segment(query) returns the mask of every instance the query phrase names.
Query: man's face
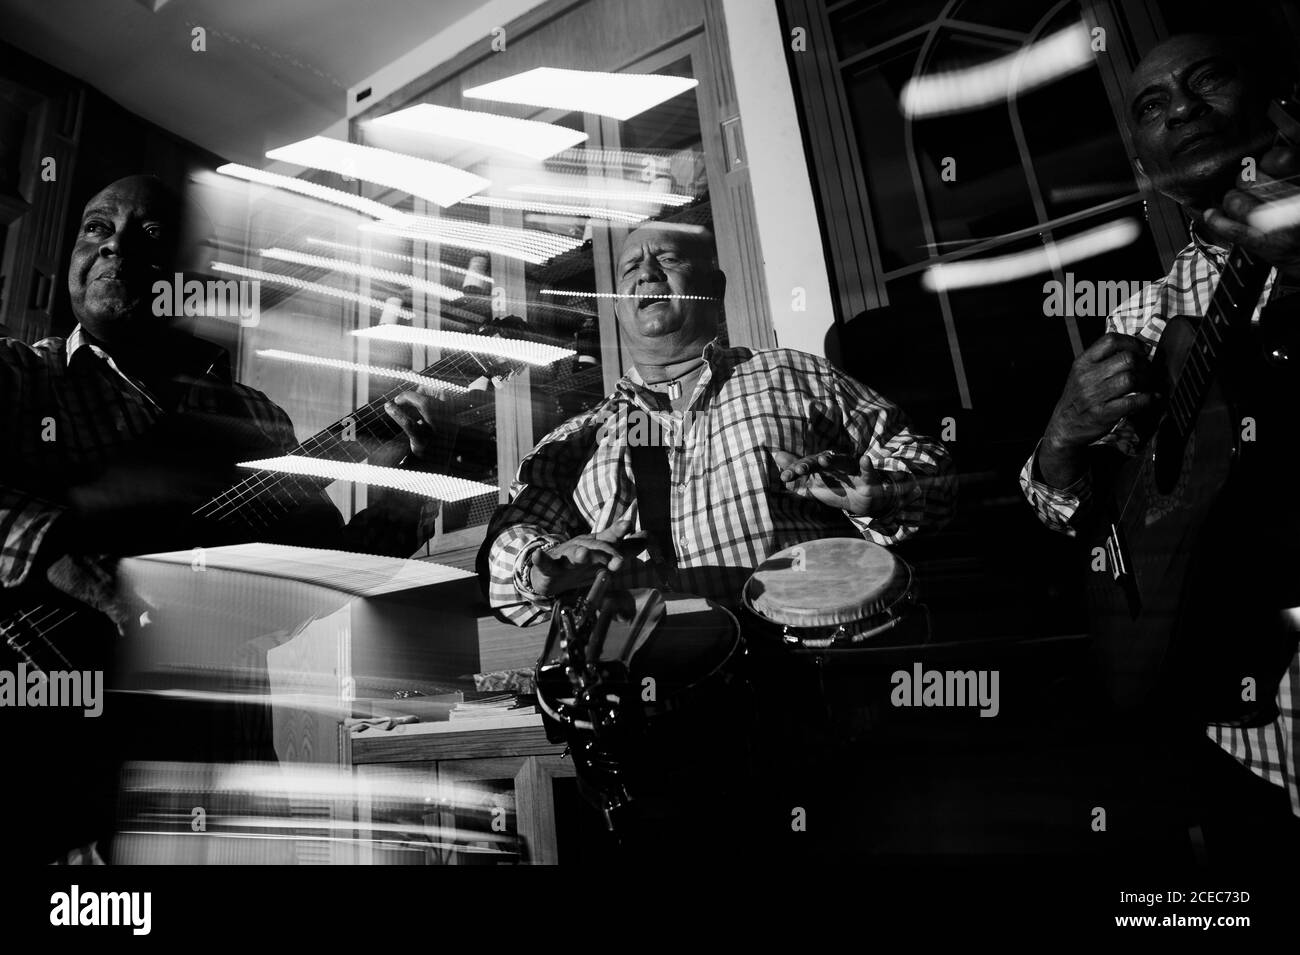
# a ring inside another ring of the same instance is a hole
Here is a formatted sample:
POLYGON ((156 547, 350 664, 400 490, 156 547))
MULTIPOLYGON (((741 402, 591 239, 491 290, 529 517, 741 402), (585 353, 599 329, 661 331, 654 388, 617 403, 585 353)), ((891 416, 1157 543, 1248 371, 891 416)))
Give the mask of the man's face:
POLYGON ((1200 209, 1216 204, 1241 170, 1240 159, 1254 151, 1266 150, 1270 131, 1266 120, 1267 94, 1242 62, 1234 47, 1222 38, 1195 35, 1172 38, 1151 51, 1139 65, 1129 85, 1129 121, 1141 169, 1159 191, 1184 204, 1200 209))
POLYGON ((153 282, 165 276, 172 263, 178 226, 175 204, 158 181, 145 177, 128 177, 107 187, 87 203, 79 227, 69 266, 68 283, 73 311, 79 322, 97 338, 107 343, 129 340, 157 322, 151 312, 153 282))
POLYGON ((615 311, 626 333, 638 339, 676 340, 686 344, 712 335, 715 328, 721 277, 704 253, 703 242, 668 228, 647 227, 635 231, 626 238, 616 263, 617 293, 615 311))

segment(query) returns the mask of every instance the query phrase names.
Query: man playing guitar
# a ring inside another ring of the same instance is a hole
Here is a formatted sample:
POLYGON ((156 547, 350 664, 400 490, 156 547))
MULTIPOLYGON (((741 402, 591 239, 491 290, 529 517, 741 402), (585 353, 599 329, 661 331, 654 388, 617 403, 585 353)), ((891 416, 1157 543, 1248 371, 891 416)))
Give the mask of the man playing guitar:
MULTIPOLYGON (((178 245, 179 202, 160 180, 149 176, 131 176, 111 184, 86 203, 68 269, 68 286, 77 325, 67 339, 49 338, 32 345, 13 339, 0 340, 0 392, 5 407, 0 423, 0 582, 11 596, 38 585, 52 587, 97 611, 71 636, 108 670, 116 631, 139 615, 117 588, 114 569, 120 555, 189 548, 208 541, 194 539, 185 517, 216 489, 228 485, 238 462, 281 453, 298 443, 288 416, 264 394, 231 380, 228 357, 217 347, 169 328, 152 311, 154 281, 171 278, 178 245)), ((42 710, 6 709, 1 713, 14 783, 6 788, 5 819, 21 821, 9 845, 12 855, 48 862, 59 852, 102 835, 101 804, 109 804, 110 743, 97 721, 42 710)), ((270 540, 409 557, 431 533, 437 504, 399 494, 358 514, 347 528, 323 492, 283 527, 267 531, 270 540)), ((406 467, 421 467, 434 448, 434 398, 412 389, 386 408, 410 441, 406 467)))
MULTIPOLYGON (((1178 35, 1154 47, 1136 67, 1127 91, 1128 119, 1140 176, 1155 189, 1179 202, 1191 221, 1191 242, 1179 253, 1168 276, 1145 289, 1108 316, 1107 332, 1076 359, 1040 443, 1021 473, 1021 488, 1046 527, 1072 535, 1088 532, 1107 486, 1099 464, 1111 449, 1131 458, 1140 447, 1136 423, 1172 404, 1150 360, 1168 324, 1177 316, 1206 317, 1215 288, 1239 276, 1229 260, 1232 245, 1270 268, 1259 299, 1241 303, 1258 330, 1262 308, 1275 305, 1300 284, 1300 228, 1293 226, 1264 232, 1252 225, 1252 215, 1263 203, 1299 193, 1293 183, 1300 161, 1294 148, 1271 145, 1275 133, 1266 111, 1274 90, 1259 66, 1261 56, 1245 43, 1218 36, 1178 35)), ((1210 725, 1209 736, 1219 747, 1193 742, 1203 751, 1175 759, 1207 793, 1208 808, 1199 810, 1212 855, 1261 854, 1300 831, 1297 759, 1300 743, 1296 693, 1300 691, 1300 660, 1293 658, 1277 689, 1276 717, 1260 725, 1210 725)), ((1237 514, 1229 542, 1235 552, 1218 556, 1227 582, 1219 600, 1224 606, 1245 607, 1249 615, 1220 621, 1223 639, 1248 638, 1251 627, 1283 627, 1282 607, 1270 608, 1277 623, 1265 622, 1266 580, 1300 577, 1294 548, 1280 555, 1264 554, 1256 528, 1276 522, 1285 509, 1295 507, 1278 486, 1276 499, 1254 498, 1255 511, 1237 514), (1237 556, 1244 551, 1257 563, 1249 569, 1237 556)), ((1269 440, 1276 458, 1293 453, 1295 407, 1271 409, 1269 440)), ((1161 518, 1149 514, 1148 526, 1161 518)))

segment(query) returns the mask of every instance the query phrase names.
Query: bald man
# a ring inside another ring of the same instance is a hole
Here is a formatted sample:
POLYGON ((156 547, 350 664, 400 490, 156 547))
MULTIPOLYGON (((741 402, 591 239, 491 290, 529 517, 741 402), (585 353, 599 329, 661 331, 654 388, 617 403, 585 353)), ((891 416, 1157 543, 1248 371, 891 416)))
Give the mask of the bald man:
MULTIPOLYGON (((92 610, 66 638, 65 653, 78 668, 111 670, 111 649, 117 634, 135 615, 116 587, 115 569, 119 556, 206 545, 186 519, 191 510, 242 477, 237 462, 285 453, 298 443, 288 416, 263 393, 232 381, 228 357, 217 347, 175 330, 153 313, 154 282, 172 279, 180 221, 177 197, 153 176, 131 176, 108 185, 84 206, 66 278, 77 325, 66 339, 48 338, 31 345, 11 338, 0 341, 0 589, 5 619, 13 608, 42 603, 50 588, 92 610)), ((42 710, 0 708, 0 731, 8 741, 10 768, 0 819, 24 821, 7 846, 7 857, 43 861, 103 834, 111 794, 100 720, 42 710)), ((437 503, 404 498, 358 515, 347 529, 324 494, 307 502, 288 526, 266 531, 269 540, 410 556, 431 533, 437 503)), ((433 399, 411 391, 388 409, 410 439, 406 467, 421 467, 432 445, 433 399)), ((0 644, 0 669, 16 673, 19 659, 0 644)))
MULTIPOLYGON (((1293 308, 1300 299, 1283 302, 1300 284, 1300 226, 1262 233, 1247 221, 1262 202, 1298 194, 1289 181, 1300 169, 1294 149, 1272 147, 1273 131, 1265 113, 1279 83, 1260 68, 1264 58, 1246 42, 1217 36, 1180 34, 1158 45, 1140 61, 1127 88, 1127 120, 1137 156, 1136 169, 1143 183, 1180 203, 1188 218, 1191 240, 1176 258, 1168 275, 1120 306, 1108 317, 1107 332, 1076 359, 1042 438, 1020 477, 1023 491, 1045 526, 1073 536, 1090 521, 1099 448, 1134 454, 1139 442, 1129 418, 1160 403, 1149 361, 1170 317, 1203 315, 1234 243, 1273 266, 1252 320, 1258 324, 1263 307, 1293 308)), ((1297 719, 1300 661, 1294 658, 1276 690, 1277 718, 1259 727, 1209 726, 1208 736, 1249 771, 1203 740, 1194 744, 1197 780, 1209 781, 1206 813, 1217 817, 1221 856, 1257 852, 1287 833, 1295 841, 1300 802, 1297 779, 1300 724, 1297 719)), ((1240 521, 1242 535, 1231 551, 1216 558, 1224 615, 1210 623, 1209 611, 1195 615, 1194 625, 1221 629, 1220 639, 1229 640, 1251 627, 1277 629, 1283 622, 1275 607, 1266 614, 1263 579, 1300 578, 1294 554, 1268 555, 1268 546, 1246 534, 1280 525, 1289 490, 1274 500, 1258 499, 1259 511, 1240 521)), ((1295 409, 1281 409, 1267 436, 1285 455, 1294 438, 1295 409), (1275 423, 1292 435, 1283 439, 1275 423)))
POLYGON ((602 567, 614 572, 618 586, 670 585, 735 607, 747 574, 771 553, 797 543, 824 537, 860 536, 888 546, 946 521, 954 497, 949 455, 941 443, 912 432, 900 408, 817 357, 788 349, 725 348, 717 339, 726 276, 718 269, 711 234, 697 227, 652 224, 629 233, 616 259, 616 316, 633 365, 601 405, 553 430, 522 462, 509 498, 490 523, 480 566, 485 567, 492 606, 521 626, 547 618, 558 596, 588 586, 602 567), (637 512, 630 431, 653 418, 675 437, 667 448, 666 512, 654 527, 644 506, 637 512))

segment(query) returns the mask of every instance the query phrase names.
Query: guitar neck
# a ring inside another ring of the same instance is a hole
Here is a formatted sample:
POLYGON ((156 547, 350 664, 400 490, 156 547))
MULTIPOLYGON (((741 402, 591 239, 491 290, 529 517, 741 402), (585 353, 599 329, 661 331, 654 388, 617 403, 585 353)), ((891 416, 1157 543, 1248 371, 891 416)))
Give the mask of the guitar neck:
MULTIPOLYGON (((1218 284, 1205 315, 1200 324, 1184 365, 1170 393, 1169 412, 1182 438, 1186 439, 1193 429, 1209 387, 1231 342, 1247 327, 1267 281, 1270 266, 1238 246, 1230 252, 1218 284)), ((1298 85, 1290 97, 1273 101, 1268 110, 1268 117, 1276 130, 1274 146, 1300 143, 1300 118, 1296 115, 1295 103, 1300 89, 1298 85)))
POLYGON ((1267 263, 1250 255, 1245 249, 1238 247, 1231 251, 1206 313, 1199 325, 1185 362, 1171 391, 1168 411, 1184 439, 1191 433, 1211 382, 1232 342, 1249 322, 1266 283, 1270 268, 1267 263))
MULTIPOLYGON (((193 512, 197 517, 229 523, 254 523, 263 526, 293 510, 303 500, 331 483, 334 479, 258 471, 205 503, 193 512)), ((403 428, 386 413, 385 404, 412 388, 415 382, 408 382, 390 390, 328 426, 289 451, 286 455, 360 464, 366 460, 375 447, 399 437, 403 428)), ((457 354, 441 360, 417 374, 433 381, 464 376, 503 378, 515 374, 518 366, 471 354, 457 354)), ((446 417, 455 416, 460 404, 471 392, 466 387, 443 381, 441 388, 434 386, 433 391, 442 399, 446 417)))

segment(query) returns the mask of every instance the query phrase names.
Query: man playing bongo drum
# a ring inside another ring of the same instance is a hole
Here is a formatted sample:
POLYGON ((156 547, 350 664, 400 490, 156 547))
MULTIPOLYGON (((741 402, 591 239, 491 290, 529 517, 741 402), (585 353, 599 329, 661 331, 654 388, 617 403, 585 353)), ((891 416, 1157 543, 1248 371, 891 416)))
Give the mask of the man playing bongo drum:
POLYGON ((718 339, 725 275, 717 268, 712 238, 704 229, 658 223, 637 229, 625 239, 616 263, 616 314, 634 365, 602 403, 549 433, 522 462, 508 501, 493 516, 480 557, 493 608, 521 627, 547 618, 557 596, 589 585, 603 567, 614 573, 616 587, 656 586, 671 577, 673 587, 734 606, 747 576, 765 557, 785 547, 815 538, 859 536, 887 546, 943 524, 951 512, 954 488, 947 451, 939 442, 912 432, 902 411, 879 394, 846 376, 824 359, 789 349, 727 348, 718 339), (650 545, 650 559, 633 559, 650 545))
MULTIPOLYGON (((602 403, 551 432, 522 462, 508 502, 497 509, 478 559, 493 608, 519 626, 549 618, 564 595, 589 586, 601 569, 610 570, 614 588, 662 587, 735 608, 752 569, 782 548, 820 538, 863 538, 886 547, 946 521, 955 493, 948 453, 940 443, 912 432, 899 408, 819 357, 787 349, 727 348, 719 339, 719 311, 726 284, 707 231, 655 223, 630 233, 616 261, 616 315, 634 365, 602 403)), ((749 658, 754 723, 721 701, 722 718, 684 718, 651 731, 611 755, 636 764, 634 850, 647 855, 770 852, 789 823, 790 805, 820 804, 825 791, 811 782, 808 764, 817 748, 794 735, 788 710, 821 711, 821 703, 801 706, 798 675, 783 659, 761 672, 749 658), (758 767, 778 777, 759 787, 743 782, 758 767), (769 746, 782 760, 757 756, 756 746, 769 746)), ((589 758, 590 734, 569 739, 581 778, 602 761, 589 758)), ((709 633, 688 634, 693 651, 708 642, 709 633)), ((639 726, 638 703, 619 704, 639 726)))

